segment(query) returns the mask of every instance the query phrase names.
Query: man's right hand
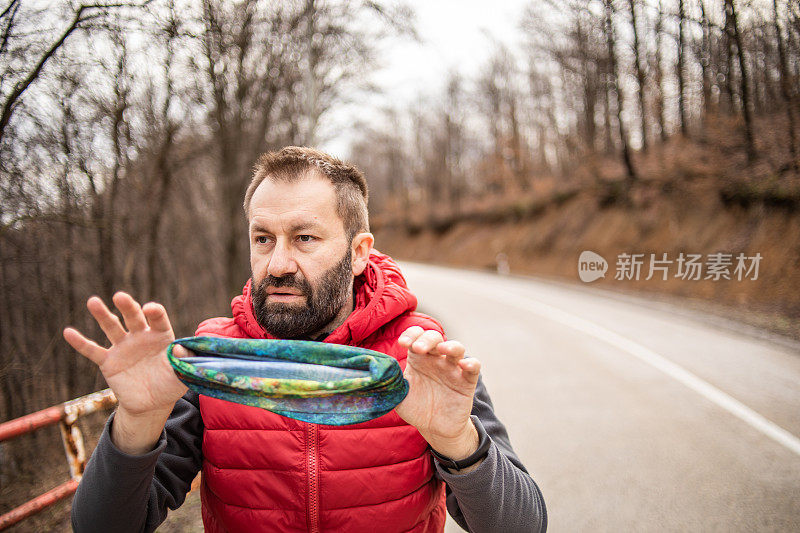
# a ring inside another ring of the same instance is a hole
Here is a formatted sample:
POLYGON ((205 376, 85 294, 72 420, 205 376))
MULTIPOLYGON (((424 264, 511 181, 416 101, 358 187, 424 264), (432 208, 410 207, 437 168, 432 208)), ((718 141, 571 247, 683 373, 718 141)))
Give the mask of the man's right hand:
MULTIPOLYGON (((118 291, 113 297, 113 302, 122 315, 127 331, 117 316, 112 313, 100 298, 93 296, 87 302, 87 307, 111 343, 111 348, 104 348, 71 327, 62 332, 67 342, 81 354, 97 364, 104 377, 118 399, 119 404, 112 428, 112 440, 119 449, 130 454, 143 454, 153 449, 176 402, 188 389, 179 381, 167 359, 166 348, 175 338, 167 313, 162 305, 150 302, 142 306, 129 295, 118 291)), ((175 356, 180 357, 190 354, 183 347, 175 346, 175 356)))

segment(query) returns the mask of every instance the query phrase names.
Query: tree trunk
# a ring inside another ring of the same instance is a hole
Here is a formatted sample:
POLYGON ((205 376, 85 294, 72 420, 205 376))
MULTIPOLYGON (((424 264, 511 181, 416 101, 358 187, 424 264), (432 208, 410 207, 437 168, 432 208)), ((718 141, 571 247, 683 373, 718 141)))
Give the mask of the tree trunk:
POLYGON ((740 75, 740 88, 742 105, 745 127, 746 147, 748 159, 751 162, 755 160, 757 156, 753 132, 753 121, 751 111, 751 103, 749 87, 749 78, 742 40, 737 18, 737 11, 733 0, 725 0, 726 18, 728 31, 733 32, 732 36, 736 44, 740 75))
POLYGON ((585 143, 590 152, 594 152, 596 148, 596 128, 595 119, 596 107, 597 89, 594 82, 590 83, 587 81, 584 90, 584 97, 585 143))
POLYGON ((791 166, 798 172, 798 158, 796 140, 796 134, 790 81, 786 61, 786 49, 783 39, 783 35, 780 27, 777 0, 773 0, 773 5, 774 27, 777 43, 781 94, 786 108, 789 150, 791 161, 791 166))
POLYGON ((678 99, 679 115, 681 132, 684 136, 688 136, 688 125, 685 98, 685 51, 686 47, 685 38, 685 7, 684 0, 679 0, 679 28, 678 43, 677 66, 677 72, 679 96, 678 99))
POLYGON ((516 99, 516 94, 509 94, 508 97, 509 122, 511 131, 510 136, 512 156, 512 172, 519 188, 524 191, 528 190, 530 187, 524 161, 521 134, 520 132, 516 99))
POLYGON ((633 40, 633 46, 636 76, 638 88, 638 100, 640 116, 640 131, 642 151, 646 153, 648 146, 648 133, 647 114, 645 98, 646 85, 644 68, 642 67, 639 36, 638 19, 636 11, 636 0, 628 0, 629 8, 632 22, 633 40))
POLYGON ((618 64, 616 56, 616 49, 615 34, 613 26, 613 21, 614 9, 612 0, 604 0, 605 8, 605 35, 608 53, 610 70, 609 83, 609 91, 614 91, 616 94, 616 113, 618 124, 618 130, 622 148, 622 155, 626 170, 628 186, 632 185, 637 180, 637 176, 634 168, 625 125, 623 120, 622 113, 624 106, 624 100, 619 82, 618 64))
POLYGON ((613 133, 611 103, 611 92, 609 89, 608 78, 612 75, 608 72, 605 73, 606 78, 605 89, 603 93, 604 131, 605 149, 605 153, 609 155, 614 153, 616 150, 613 133))
POLYGON ((3 303, 0 307, 0 376, 4 385, 0 390, 3 399, 3 403, 0 410, 0 418, 7 420, 13 418, 13 410, 14 396, 11 386, 14 380, 12 374, 12 359, 13 348, 11 340, 11 333, 12 329, 10 305, 11 299, 9 293, 10 286, 6 263, 5 253, 3 247, 3 237, 0 235, 0 297, 3 303))
POLYGON ((711 91, 712 80, 711 79, 710 56, 711 58, 710 42, 711 38, 710 33, 710 22, 705 7, 705 0, 700 0, 702 34, 701 53, 700 63, 702 72, 703 88, 702 92, 703 96, 703 119, 712 112, 711 91))
POLYGON ((725 60, 724 64, 726 69, 725 76, 725 82, 724 87, 728 97, 728 113, 733 114, 736 112, 739 101, 737 92, 734 81, 734 57, 736 54, 733 33, 730 29, 731 19, 726 13, 724 24, 725 32, 725 60))
POLYGON ((658 96, 656 102, 656 113, 660 132, 660 136, 662 143, 667 141, 668 137, 666 126, 666 122, 664 98, 664 72, 662 56, 663 26, 663 21, 664 17, 661 0, 659 2, 655 28, 656 38, 655 60, 656 64, 656 84, 658 88, 658 96))
MULTIPOLYGON (((160 140, 158 153, 156 157, 156 167, 157 183, 154 179, 152 187, 157 201, 151 210, 151 215, 148 228, 146 280, 144 292, 151 301, 161 296, 157 282, 159 278, 157 270, 158 265, 159 247, 158 238, 166 208, 172 182, 174 177, 171 162, 174 135, 177 128, 169 116, 169 111, 174 94, 172 79, 172 70, 174 54, 173 47, 173 40, 170 36, 166 43, 166 53, 163 65, 166 85, 165 99, 161 107, 160 120, 164 127, 163 136, 160 140)), ((177 25, 173 19, 172 28, 177 25)))

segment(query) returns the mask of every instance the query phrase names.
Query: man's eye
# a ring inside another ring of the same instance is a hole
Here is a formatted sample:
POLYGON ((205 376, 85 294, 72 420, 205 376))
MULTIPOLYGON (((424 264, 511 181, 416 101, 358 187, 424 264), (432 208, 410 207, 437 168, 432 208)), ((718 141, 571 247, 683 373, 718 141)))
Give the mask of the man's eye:
POLYGON ((311 242, 314 238, 313 236, 307 235, 301 235, 297 237, 302 241, 300 242, 311 242))
POLYGON ((267 236, 261 235, 260 236, 256 236, 255 241, 259 244, 266 244, 268 239, 267 236))

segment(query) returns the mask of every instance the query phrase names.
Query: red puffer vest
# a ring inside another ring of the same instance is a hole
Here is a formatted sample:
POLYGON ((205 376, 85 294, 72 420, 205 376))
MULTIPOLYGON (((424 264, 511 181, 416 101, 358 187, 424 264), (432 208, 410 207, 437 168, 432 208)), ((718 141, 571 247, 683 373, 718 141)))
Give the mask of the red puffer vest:
MULTIPOLYGON (((204 425, 201 498, 204 527, 211 532, 306 531, 389 532, 393 531, 442 532, 446 516, 443 483, 436 479, 427 444, 414 427, 405 423, 394 411, 372 421, 348 426, 311 425, 262 410, 200 395, 200 407, 204 425)), ((354 312, 324 342, 365 347, 394 356, 405 369, 406 351, 395 343, 402 331, 413 325, 443 331, 436 320, 415 311, 417 303, 393 259, 373 249, 366 270, 354 280, 355 295, 354 312)), ((216 318, 203 321, 195 334, 242 338, 271 338, 254 319, 249 280, 242 294, 232 301, 233 318, 216 318)))

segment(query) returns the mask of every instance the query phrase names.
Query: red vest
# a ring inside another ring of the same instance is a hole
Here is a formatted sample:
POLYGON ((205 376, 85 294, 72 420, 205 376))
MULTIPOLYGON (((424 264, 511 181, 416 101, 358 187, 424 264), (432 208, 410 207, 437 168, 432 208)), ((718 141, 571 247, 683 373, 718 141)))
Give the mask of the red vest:
MULTIPOLYGON (((394 411, 369 422, 347 426, 328 426, 297 421, 258 409, 200 395, 200 407, 204 425, 202 483, 202 515, 207 532, 304 531, 391 532, 395 531, 442 532, 445 520, 444 484, 433 476, 435 471, 427 444, 414 427, 405 423, 394 411)), ((365 273, 355 278, 356 299, 352 315, 324 341, 364 347, 392 355, 405 368, 406 351, 395 342, 404 329, 413 325, 443 331, 434 319, 414 311, 418 299, 410 293, 399 269, 391 258, 373 249, 365 273)), ((195 334, 242 338, 270 338, 254 320, 249 281, 242 294, 232 301, 233 318, 216 318, 203 321, 195 334)))

